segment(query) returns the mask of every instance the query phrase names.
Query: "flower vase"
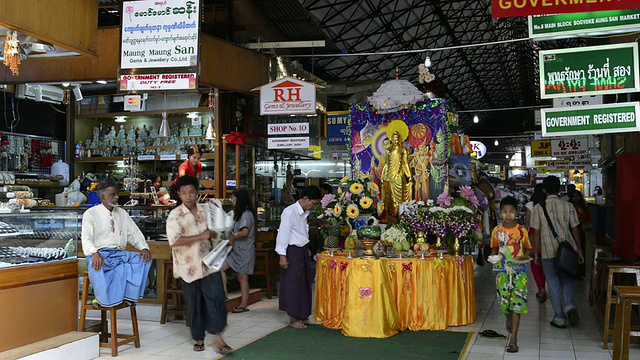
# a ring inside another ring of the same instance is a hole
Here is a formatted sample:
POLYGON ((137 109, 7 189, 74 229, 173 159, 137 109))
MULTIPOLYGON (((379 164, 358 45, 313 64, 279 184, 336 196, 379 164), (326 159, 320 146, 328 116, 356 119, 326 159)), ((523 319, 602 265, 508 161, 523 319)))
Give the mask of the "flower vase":
POLYGON ((373 248, 375 245, 379 240, 380 239, 376 239, 362 238, 363 239, 359 239, 363 245, 365 251, 364 252, 364 258, 376 258, 373 248))

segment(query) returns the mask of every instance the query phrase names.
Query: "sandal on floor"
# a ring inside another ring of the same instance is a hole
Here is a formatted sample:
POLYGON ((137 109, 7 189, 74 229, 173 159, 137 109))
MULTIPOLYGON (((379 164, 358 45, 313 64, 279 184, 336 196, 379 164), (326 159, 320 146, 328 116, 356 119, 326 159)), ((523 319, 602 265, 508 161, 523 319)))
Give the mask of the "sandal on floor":
POLYGON ((246 312, 251 310, 245 307, 237 307, 233 309, 232 308, 232 313, 241 313, 246 312))
POLYGON ((224 355, 229 353, 233 351, 233 350, 228 344, 224 344, 223 346, 218 348, 217 350, 220 355, 224 355))
POLYGON ((509 353, 517 353, 519 350, 518 346, 515 344, 509 343, 506 349, 506 351, 509 353))
POLYGON ((505 338, 507 337, 501 334, 500 334, 493 330, 488 329, 483 331, 478 335, 484 338, 507 339, 505 338))
POLYGON ((205 346, 203 342, 203 344, 199 344, 195 343, 193 347, 193 350, 197 352, 200 352, 205 350, 205 346))

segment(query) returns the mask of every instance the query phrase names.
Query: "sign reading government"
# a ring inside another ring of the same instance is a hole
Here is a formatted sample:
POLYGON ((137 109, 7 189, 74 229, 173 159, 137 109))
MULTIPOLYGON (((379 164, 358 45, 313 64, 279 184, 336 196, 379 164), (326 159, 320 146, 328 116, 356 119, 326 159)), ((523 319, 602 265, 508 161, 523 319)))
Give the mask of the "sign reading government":
POLYGON ((284 77, 284 78, 261 86, 251 90, 253 91, 260 90, 260 102, 261 106, 260 111, 260 115, 311 115, 316 114, 316 84, 303 81, 290 77, 284 77))
POLYGON ((197 73, 168 73, 166 74, 144 74, 120 75, 120 91, 134 91, 157 90, 192 90, 197 88, 197 73))
POLYGON ((125 69, 189 67, 198 66, 199 32, 200 16, 199 1, 195 0, 146 0, 142 1, 123 1, 122 20, 121 57, 120 68, 125 69))
POLYGON ((640 2, 637 0, 492 0, 492 18, 513 17, 565 13, 589 12, 610 10, 631 9, 640 8, 640 2))
POLYGON ((579 95, 613 94, 635 92, 640 90, 640 74, 638 68, 638 44, 634 42, 610 45, 564 49, 547 50, 539 52, 540 61, 540 76, 541 98, 545 99, 552 98, 569 97, 579 95))
POLYGON ((568 136, 611 133, 633 132, 640 131, 640 125, 638 121, 638 115, 640 112, 640 103, 636 102, 629 103, 620 103, 581 107, 577 108, 541 109, 542 119, 542 137, 561 136, 568 136))

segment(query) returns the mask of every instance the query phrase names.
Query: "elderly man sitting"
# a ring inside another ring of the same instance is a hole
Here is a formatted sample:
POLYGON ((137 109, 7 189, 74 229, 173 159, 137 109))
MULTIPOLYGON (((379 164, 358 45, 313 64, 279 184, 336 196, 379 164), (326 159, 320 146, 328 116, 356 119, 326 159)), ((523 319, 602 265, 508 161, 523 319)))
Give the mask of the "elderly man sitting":
POLYGON ((98 192, 101 203, 89 209, 83 214, 82 227, 82 245, 88 267, 89 278, 93 286, 95 296, 94 307, 98 304, 104 307, 114 306, 126 300, 134 302, 143 296, 150 265, 151 255, 143 234, 125 210, 121 209, 118 205, 118 191, 115 183, 108 180, 99 184, 98 192), (128 242, 141 251, 140 253, 124 251, 128 242))

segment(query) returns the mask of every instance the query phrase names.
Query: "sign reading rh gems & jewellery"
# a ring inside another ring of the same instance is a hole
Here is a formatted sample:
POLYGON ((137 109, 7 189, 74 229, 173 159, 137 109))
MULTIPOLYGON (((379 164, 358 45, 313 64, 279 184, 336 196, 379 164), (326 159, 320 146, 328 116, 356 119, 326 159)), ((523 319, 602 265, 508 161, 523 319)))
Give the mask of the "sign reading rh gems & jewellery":
POLYGON ((616 133, 640 131, 640 125, 638 119, 638 115, 640 112, 640 102, 632 102, 628 103, 620 103, 581 107, 575 108, 541 109, 542 121, 542 137, 561 136, 570 136, 609 133, 616 133))
POLYGON ((567 13, 588 12, 639 8, 638 0, 540 0, 492 0, 492 17, 495 18, 551 14, 567 13))
POLYGON ((198 65, 200 12, 198 0, 146 0, 144 1, 123 1, 122 20, 121 53, 120 68, 125 69, 193 67, 198 65))
POLYGON ((638 67, 638 44, 634 42, 618 44, 578 48, 539 51, 541 99, 567 97, 581 95, 613 94, 635 92, 640 90, 640 79, 638 67))
POLYGON ((285 77, 281 79, 261 86, 251 91, 260 90, 260 114, 264 116, 267 115, 316 115, 316 85, 312 83, 307 82, 290 77, 285 77))

